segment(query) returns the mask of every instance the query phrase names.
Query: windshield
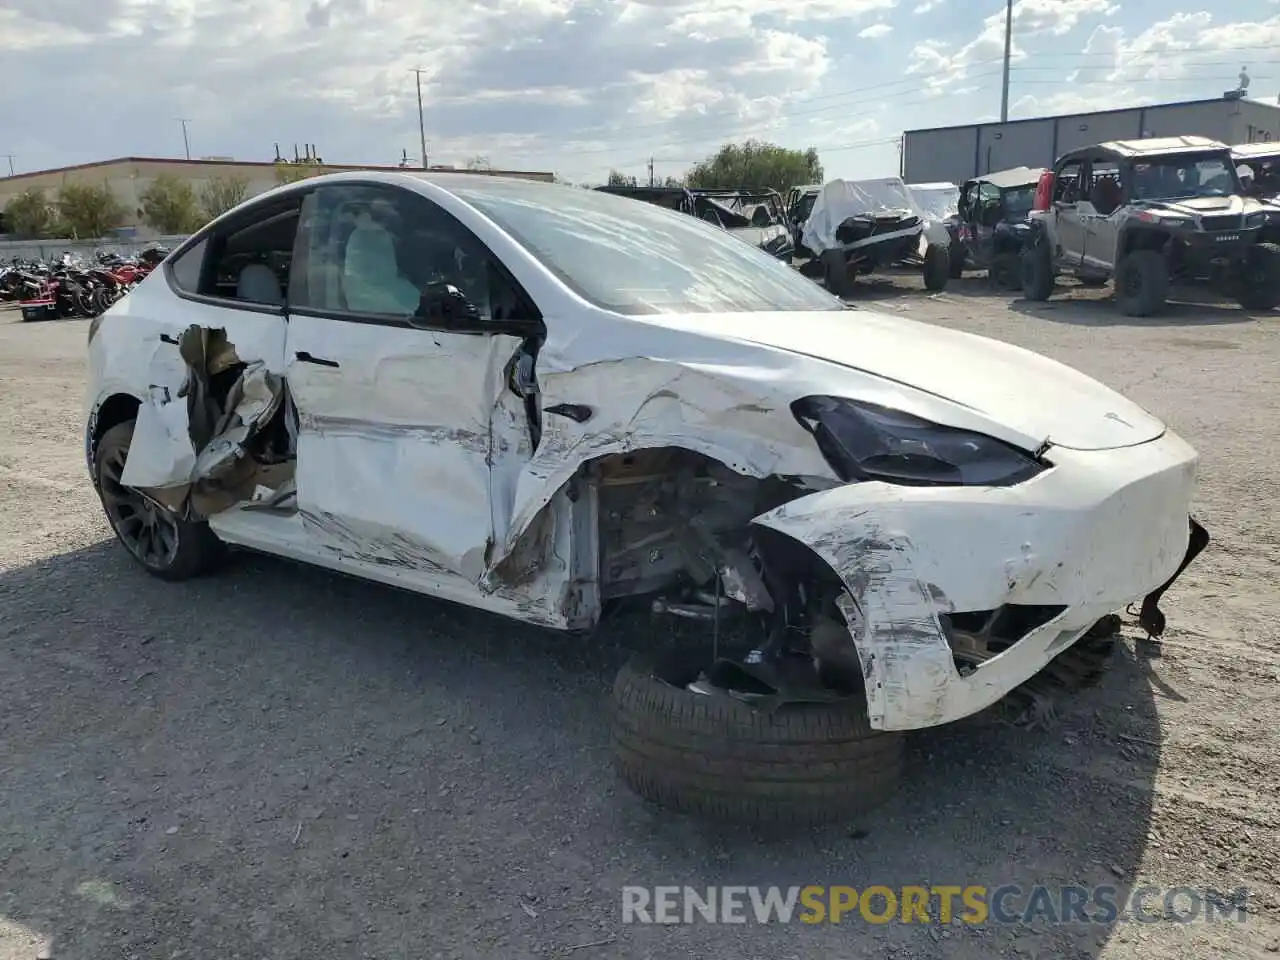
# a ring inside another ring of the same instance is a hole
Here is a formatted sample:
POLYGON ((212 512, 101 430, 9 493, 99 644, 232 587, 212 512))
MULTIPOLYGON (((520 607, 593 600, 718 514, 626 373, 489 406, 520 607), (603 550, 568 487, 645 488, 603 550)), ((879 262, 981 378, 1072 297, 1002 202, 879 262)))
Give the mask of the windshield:
POLYGON ((1218 197, 1238 194, 1241 189, 1230 154, 1225 153, 1208 155, 1178 155, 1147 160, 1134 164, 1133 197, 1142 200, 1167 200, 1200 197, 1218 197))
POLYGON ((959 188, 950 184, 943 185, 908 185, 908 189, 920 210, 930 219, 939 221, 944 220, 956 214, 960 192, 959 188))
POLYGON ((1027 185, 1008 189, 1004 193, 1004 204, 1006 219, 1013 220, 1024 220, 1034 205, 1035 196, 1037 189, 1037 185, 1027 185))
POLYGON ((702 221, 643 202, 596 191, 534 182, 489 179, 481 185, 449 186, 450 191, 496 223, 576 293, 597 306, 623 314, 740 312, 840 310, 843 304, 787 264, 734 235, 702 221))

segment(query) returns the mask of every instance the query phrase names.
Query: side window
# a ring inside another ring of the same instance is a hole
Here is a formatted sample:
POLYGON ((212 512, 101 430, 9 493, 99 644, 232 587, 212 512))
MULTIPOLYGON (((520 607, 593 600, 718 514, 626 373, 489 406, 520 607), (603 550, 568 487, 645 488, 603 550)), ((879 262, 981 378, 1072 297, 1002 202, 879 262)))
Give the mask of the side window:
POLYGON ((212 235, 208 242, 207 261, 203 265, 196 293, 232 301, 283 307, 292 265, 293 251, 301 209, 306 193, 296 193, 255 208, 212 235))
POLYGON ((355 184, 320 187, 304 209, 298 254, 300 262, 288 294, 291 307, 333 313, 407 319, 421 315, 422 296, 428 285, 444 282, 457 288, 475 306, 481 319, 517 319, 528 314, 524 299, 484 245, 456 219, 428 199, 403 188, 355 184))
POLYGON ((1081 166, 1078 162, 1063 165, 1055 174, 1053 201, 1063 203, 1075 203, 1081 199, 1081 166))
POLYGON ((208 246, 208 238, 197 243, 174 261, 171 266, 171 275, 173 282, 180 292, 192 294, 197 293, 208 246))

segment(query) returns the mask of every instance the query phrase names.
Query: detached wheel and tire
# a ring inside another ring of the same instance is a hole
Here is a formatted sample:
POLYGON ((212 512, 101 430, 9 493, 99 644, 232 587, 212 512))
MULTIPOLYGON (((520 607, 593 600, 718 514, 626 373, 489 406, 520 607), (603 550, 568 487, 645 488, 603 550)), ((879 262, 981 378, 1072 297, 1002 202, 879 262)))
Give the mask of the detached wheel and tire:
POLYGON ((1157 250, 1136 250, 1124 256, 1117 265, 1115 277, 1115 296, 1120 309, 1124 315, 1142 317, 1157 314, 1165 308, 1168 289, 1168 272, 1164 256, 1157 250))
POLYGON ((931 245, 926 248, 923 266, 923 277, 925 288, 930 291, 940 291, 944 289, 951 276, 950 253, 948 246, 931 245))
POLYGON ((614 732, 615 766, 624 782, 643 797, 672 810, 737 822, 807 824, 849 819, 887 801, 895 791, 903 766, 903 735, 871 730, 860 698, 830 703, 785 704, 772 711, 758 709, 728 695, 695 693, 686 687, 699 676, 699 662, 674 653, 670 659, 636 658, 621 669, 614 686, 614 732))
POLYGON ((150 573, 162 579, 176 581, 188 579, 213 568, 225 553, 225 548, 205 523, 181 520, 136 490, 120 483, 136 423, 131 420, 108 429, 99 440, 95 453, 95 460, 99 494, 107 517, 118 539, 135 559, 150 573))
POLYGON ((1257 243, 1249 251, 1238 301, 1242 307, 1248 310, 1269 311, 1280 305, 1280 245, 1272 243, 1257 243))
POLYGON ((1022 291, 1024 299, 1038 302, 1047 301, 1052 294, 1055 282, 1053 266, 1048 247, 1041 242, 1024 250, 1020 259, 1020 275, 1022 291))

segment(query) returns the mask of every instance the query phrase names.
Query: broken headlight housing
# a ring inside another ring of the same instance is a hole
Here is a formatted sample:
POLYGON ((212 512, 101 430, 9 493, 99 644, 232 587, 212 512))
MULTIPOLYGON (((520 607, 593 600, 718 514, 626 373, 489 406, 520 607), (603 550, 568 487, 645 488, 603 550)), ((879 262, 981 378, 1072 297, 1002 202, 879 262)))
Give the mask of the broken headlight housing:
POLYGON ((791 409, 799 422, 813 434, 822 454, 836 473, 845 481, 875 480, 902 485, 946 485, 1007 486, 1023 482, 1046 468, 1030 454, 989 436, 942 425, 878 405, 829 396, 810 396, 794 402, 791 409))

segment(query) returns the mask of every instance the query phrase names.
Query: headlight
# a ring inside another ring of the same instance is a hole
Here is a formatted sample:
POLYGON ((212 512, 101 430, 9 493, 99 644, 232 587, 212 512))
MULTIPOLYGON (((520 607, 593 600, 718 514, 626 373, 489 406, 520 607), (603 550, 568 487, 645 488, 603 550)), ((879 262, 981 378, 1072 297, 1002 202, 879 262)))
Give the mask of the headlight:
POLYGON ((845 481, 875 480, 902 485, 955 485, 1006 486, 1019 483, 1041 472, 1046 467, 1030 455, 995 438, 934 423, 881 406, 828 396, 810 396, 794 402, 791 410, 801 424, 813 434, 821 452, 836 473, 845 481))

